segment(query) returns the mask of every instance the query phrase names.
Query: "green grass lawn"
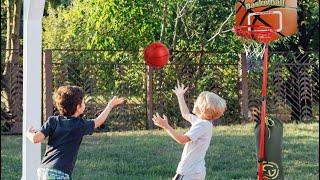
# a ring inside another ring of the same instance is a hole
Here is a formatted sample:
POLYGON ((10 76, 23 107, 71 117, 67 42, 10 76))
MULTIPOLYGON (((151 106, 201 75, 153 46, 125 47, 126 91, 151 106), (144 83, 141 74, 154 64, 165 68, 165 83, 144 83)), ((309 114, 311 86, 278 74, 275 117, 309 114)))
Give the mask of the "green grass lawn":
MULTIPOLYGON (((76 165, 73 174, 73 179, 92 179, 96 180, 103 179, 118 179, 122 180, 129 179, 135 180, 170 179, 174 174, 182 152, 183 146, 176 143, 162 131, 156 130, 154 131, 119 132, 97 133, 92 136, 85 137, 81 146, 76 165)), ((256 179, 255 145, 253 132, 254 124, 248 124, 246 125, 224 126, 214 127, 214 133, 211 144, 206 156, 207 180, 220 179, 256 179)), ((305 179, 310 180, 319 178, 319 123, 313 123, 311 124, 284 124, 284 130, 283 153, 283 161, 284 171, 286 179, 295 179, 300 180, 305 179)), ((21 136, 1 136, 1 179, 21 179, 21 163, 22 141, 21 136)), ((187 130, 181 129, 180 131, 184 132, 187 130)), ((42 148, 44 151, 45 143, 42 148)))

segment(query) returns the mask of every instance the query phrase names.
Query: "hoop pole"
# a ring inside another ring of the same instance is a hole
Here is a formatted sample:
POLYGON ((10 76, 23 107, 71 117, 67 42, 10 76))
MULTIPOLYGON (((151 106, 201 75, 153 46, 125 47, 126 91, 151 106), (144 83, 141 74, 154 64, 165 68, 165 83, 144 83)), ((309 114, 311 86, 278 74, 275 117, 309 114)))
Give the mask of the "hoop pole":
POLYGON ((264 59, 263 66, 263 75, 262 94, 262 101, 261 118, 260 141, 260 148, 259 165, 258 180, 263 180, 263 163, 265 151, 265 125, 266 107, 266 103, 267 87, 267 83, 268 65, 268 43, 265 43, 264 59))
POLYGON ((37 169, 41 162, 41 144, 33 144, 27 139, 26 132, 31 125, 37 129, 41 127, 41 76, 42 36, 42 22, 45 0, 24 0, 23 3, 23 114, 22 145, 22 175, 21 180, 37 180, 37 169))

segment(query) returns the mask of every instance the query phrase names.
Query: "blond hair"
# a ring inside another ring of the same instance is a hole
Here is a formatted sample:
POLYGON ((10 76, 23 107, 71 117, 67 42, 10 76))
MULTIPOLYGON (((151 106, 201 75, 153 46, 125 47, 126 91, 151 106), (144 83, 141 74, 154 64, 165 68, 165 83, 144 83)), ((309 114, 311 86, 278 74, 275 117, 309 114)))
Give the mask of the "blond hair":
POLYGON ((226 108, 226 101, 222 98, 216 94, 212 92, 204 91, 205 92, 201 92, 197 99, 196 99, 193 110, 192 112, 197 115, 199 115, 201 114, 205 116, 207 120, 214 120, 222 116, 226 108))

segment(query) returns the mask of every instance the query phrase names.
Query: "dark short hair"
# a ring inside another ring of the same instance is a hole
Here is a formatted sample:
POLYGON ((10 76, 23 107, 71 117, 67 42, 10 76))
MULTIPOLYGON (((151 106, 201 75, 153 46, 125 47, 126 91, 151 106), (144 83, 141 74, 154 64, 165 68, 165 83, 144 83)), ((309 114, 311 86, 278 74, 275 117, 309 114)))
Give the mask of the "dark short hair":
POLYGON ((55 95, 54 101, 55 99, 55 105, 61 115, 66 116, 73 116, 77 109, 78 104, 79 105, 81 105, 84 97, 84 92, 80 87, 76 86, 63 86, 59 87, 55 95))

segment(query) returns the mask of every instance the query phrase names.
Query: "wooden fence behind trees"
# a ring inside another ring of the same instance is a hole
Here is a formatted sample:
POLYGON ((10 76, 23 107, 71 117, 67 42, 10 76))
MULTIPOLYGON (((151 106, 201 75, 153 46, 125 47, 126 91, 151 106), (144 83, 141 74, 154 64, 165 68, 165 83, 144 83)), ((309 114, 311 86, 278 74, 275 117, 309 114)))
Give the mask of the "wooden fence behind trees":
MULTIPOLYGON (((170 63, 162 69, 153 69, 148 74, 144 63, 142 51, 61 50, 43 50, 43 92, 42 118, 43 122, 51 115, 57 114, 52 98, 55 90, 62 85, 79 85, 87 92, 85 97, 86 107, 85 118, 95 118, 99 112, 104 108, 110 98, 115 95, 127 97, 127 103, 113 110, 108 120, 101 130, 115 131, 149 129, 153 128, 150 117, 154 113, 166 114, 173 126, 185 127, 189 125, 181 117, 176 97, 172 94, 172 90, 176 84, 177 80, 189 87, 185 97, 190 110, 193 108, 193 103, 198 94, 203 90, 215 92, 227 100, 227 110, 222 118, 215 122, 215 124, 232 124, 259 120, 261 85, 261 71, 257 70, 248 72, 246 60, 244 55, 231 53, 217 53, 198 51, 176 51, 171 53, 170 63)), ((268 107, 267 115, 278 118, 285 122, 306 122, 319 119, 319 57, 317 52, 272 52, 270 55, 269 78, 267 103, 268 107)), ((12 133, 21 131, 22 111, 22 81, 22 62, 9 65, 17 68, 11 73, 5 72, 5 58, 1 55, 1 132, 7 132, 12 133), (18 106, 15 102, 21 102, 18 106)))

